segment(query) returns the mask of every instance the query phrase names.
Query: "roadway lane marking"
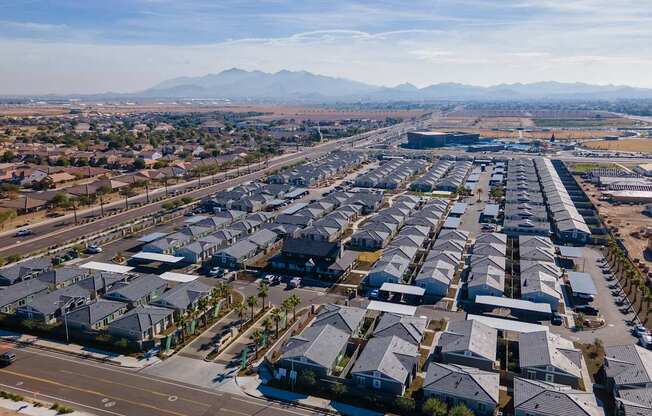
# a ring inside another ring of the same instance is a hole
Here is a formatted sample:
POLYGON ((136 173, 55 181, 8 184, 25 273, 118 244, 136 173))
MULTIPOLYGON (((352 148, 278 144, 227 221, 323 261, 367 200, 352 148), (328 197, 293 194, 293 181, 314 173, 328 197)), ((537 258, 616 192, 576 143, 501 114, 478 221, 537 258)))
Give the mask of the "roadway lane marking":
POLYGON ((229 409, 225 408, 220 408, 219 410, 222 412, 226 412, 231 413, 242 416, 251 416, 250 414, 242 412, 229 409))
MULTIPOLYGON (((69 403, 79 407, 82 407, 94 410, 99 412, 111 414, 117 416, 128 416, 123 414, 103 409, 91 406, 76 402, 66 399, 41 393, 37 395, 43 397, 59 402, 69 403)), ((35 393, 31 390, 17 387, 8 386, 10 385, 0 384, 0 386, 11 389, 24 392, 31 395, 35 393)))
POLYGON ((172 402, 178 400, 186 401, 187 402, 206 407, 210 407, 213 405, 206 403, 197 401, 164 393, 135 386, 116 382, 105 379, 98 378, 79 373, 72 372, 67 370, 58 370, 62 373, 72 375, 78 377, 87 378, 99 382, 120 386, 125 388, 139 390, 151 394, 163 397, 172 402), (174 400, 170 400, 170 398, 175 398, 174 400))
MULTIPOLYGON (((151 382, 153 380, 158 383, 167 384, 176 387, 191 390, 218 397, 222 397, 223 393, 203 389, 196 386, 169 381, 153 375, 151 376, 143 376, 133 371, 118 370, 107 365, 92 364, 78 359, 72 359, 60 353, 52 352, 46 352, 28 347, 25 348, 29 350, 29 354, 32 354, 59 360, 73 363, 82 366, 86 366, 122 374, 147 380, 151 382)), ((20 350, 25 352, 25 349, 20 350)))
MULTIPOLYGON (((231 399, 252 405, 257 406, 268 409, 271 409, 277 411, 285 412, 301 416, 306 416, 314 413, 303 413, 281 407, 282 405, 277 406, 276 402, 268 401, 264 400, 266 399, 250 398, 246 399, 234 396, 229 399, 231 399), (261 403, 257 403, 252 400, 263 402, 261 403)), ((293 406, 292 404, 288 404, 285 406, 293 406)))
POLYGON ((133 401, 122 398, 109 396, 97 391, 85 389, 65 384, 51 380, 39 377, 24 374, 4 369, 3 368, 0 372, 5 373, 35 381, 62 387, 97 396, 123 402, 157 411, 171 414, 177 416, 189 416, 185 414, 163 409, 149 404, 133 401))

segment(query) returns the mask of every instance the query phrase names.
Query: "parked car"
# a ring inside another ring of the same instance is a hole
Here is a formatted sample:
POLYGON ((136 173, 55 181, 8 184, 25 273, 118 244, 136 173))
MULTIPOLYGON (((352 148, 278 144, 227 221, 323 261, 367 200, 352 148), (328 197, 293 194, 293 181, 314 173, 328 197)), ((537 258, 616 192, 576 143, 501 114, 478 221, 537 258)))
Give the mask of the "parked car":
POLYGON ((609 283, 608 288, 613 290, 614 289, 619 289, 619 284, 617 283, 612 283, 614 284, 610 284, 609 283))
POLYGON ((12 351, 8 351, 0 355, 0 365, 4 366, 8 366, 16 360, 16 356, 14 352, 12 351))
POLYGON ((209 270, 208 275, 210 277, 220 277, 224 276, 225 272, 225 270, 220 267, 214 267, 209 270))
POLYGON ((33 231, 29 229, 20 229, 15 233, 15 237, 21 237, 28 236, 33 234, 33 231))
POLYGON ((301 286, 302 279, 299 277, 295 277, 291 279, 288 284, 288 287, 293 288, 297 288, 301 286))
POLYGON ((647 349, 652 349, 652 336, 648 334, 644 334, 639 338, 639 342, 641 346, 647 349))
POLYGON ((619 291, 621 290, 614 290, 610 293, 614 296, 619 296, 621 292, 619 291))
POLYGON ((279 276, 271 274, 267 274, 263 279, 269 286, 279 284, 281 280, 279 276))
POLYGON ((622 306, 624 305, 626 301, 625 302, 625 298, 617 298, 615 302, 617 306, 622 306))
POLYGON ((596 308, 591 306, 585 305, 581 306, 577 306, 574 310, 578 313, 582 313, 586 315, 592 316, 596 316, 599 314, 599 310, 596 308))
POLYGON ((649 335, 650 334, 646 327, 644 325, 638 324, 632 328, 632 334, 637 337, 639 338, 644 335, 648 334, 649 335))
POLYGON ((379 299, 379 293, 380 295, 379 289, 374 289, 370 291, 368 296, 370 300, 371 299, 379 299))
POLYGON ((103 251, 102 247, 93 244, 86 247, 86 253, 91 254, 97 254, 102 252, 103 251))
POLYGON ((562 325, 563 321, 563 320, 562 316, 558 313, 557 312, 553 312, 551 319, 551 324, 558 326, 562 325))

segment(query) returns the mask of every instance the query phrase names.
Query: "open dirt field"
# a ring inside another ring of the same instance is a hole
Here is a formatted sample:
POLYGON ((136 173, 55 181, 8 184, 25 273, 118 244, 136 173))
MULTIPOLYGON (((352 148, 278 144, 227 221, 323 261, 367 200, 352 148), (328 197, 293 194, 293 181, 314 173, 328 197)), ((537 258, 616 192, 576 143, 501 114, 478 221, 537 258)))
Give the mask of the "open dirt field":
POLYGON ((582 144, 586 147, 594 149, 605 150, 623 151, 640 152, 652 153, 652 139, 622 139, 617 141, 594 141, 582 144))
MULTIPOLYGON (((121 113, 170 112, 212 112, 216 111, 231 112, 254 112, 269 113, 257 118, 266 121, 281 119, 287 119, 294 118, 297 122, 308 119, 318 121, 338 120, 351 118, 366 119, 383 119, 387 117, 398 117, 406 119, 421 116, 430 110, 396 110, 372 109, 368 110, 358 109, 347 110, 330 108, 323 108, 284 106, 232 105, 190 105, 166 103, 149 103, 134 105, 94 105, 90 104, 78 107, 85 112, 97 112, 110 114, 121 113)), ((55 105, 43 105, 41 106, 0 106, 0 116, 43 116, 68 114, 71 106, 55 105)))

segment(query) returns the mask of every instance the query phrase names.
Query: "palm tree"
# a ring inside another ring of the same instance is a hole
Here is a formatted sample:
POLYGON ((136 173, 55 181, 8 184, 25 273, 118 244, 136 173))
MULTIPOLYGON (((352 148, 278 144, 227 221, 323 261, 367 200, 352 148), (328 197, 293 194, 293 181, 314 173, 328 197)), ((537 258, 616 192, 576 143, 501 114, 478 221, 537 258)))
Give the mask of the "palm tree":
POLYGON ((246 306, 240 301, 238 301, 233 307, 235 311, 237 311, 239 317, 240 323, 240 327, 242 327, 244 313, 246 309, 246 306))
POLYGON ((257 296, 261 298, 262 300, 262 305, 263 311, 265 308, 265 300, 268 295, 269 291, 269 286, 266 282, 262 281, 259 284, 257 296))
POLYGON ((209 298, 207 297, 203 297, 198 300, 198 302, 197 307, 198 311, 201 315, 202 321, 204 326, 208 325, 207 324, 207 319, 206 312, 208 308, 209 302, 209 298))
POLYGON ((271 317, 275 324, 275 338, 278 338, 279 329, 279 325, 282 318, 282 313, 280 309, 276 308, 271 312, 271 317))
POLYGON ((249 296, 246 301, 248 307, 249 306, 251 310, 251 319, 253 322, 254 316, 254 308, 258 305, 258 301, 256 297, 254 296, 249 296))
POLYGON ((271 331, 272 326, 272 322, 269 317, 266 317, 263 321, 261 325, 263 328, 265 332, 268 336, 271 331))
POLYGON ((301 299, 295 294, 293 294, 287 299, 289 299, 289 303, 293 311, 293 322, 296 321, 296 307, 301 303, 301 299))
POLYGON ((477 200, 479 202, 481 201, 481 197, 483 192, 483 189, 478 187, 476 191, 478 195, 477 200))
POLYGON ((289 298, 286 298, 282 303, 281 307, 284 313, 285 319, 285 328, 287 328, 288 320, 288 314, 292 307, 290 303, 289 298))
POLYGON ((227 300, 227 305, 228 305, 230 290, 231 292, 231 288, 229 284, 223 281, 222 281, 218 284, 217 289, 218 293, 227 300))
POLYGON ((177 327, 180 328, 181 332, 182 344, 185 343, 187 325, 188 323, 188 319, 185 313, 181 313, 178 317, 177 322, 177 327))
POLYGON ((259 329, 255 329, 251 336, 252 339, 254 343, 255 356, 257 359, 259 346, 262 341, 263 337, 263 332, 259 329))

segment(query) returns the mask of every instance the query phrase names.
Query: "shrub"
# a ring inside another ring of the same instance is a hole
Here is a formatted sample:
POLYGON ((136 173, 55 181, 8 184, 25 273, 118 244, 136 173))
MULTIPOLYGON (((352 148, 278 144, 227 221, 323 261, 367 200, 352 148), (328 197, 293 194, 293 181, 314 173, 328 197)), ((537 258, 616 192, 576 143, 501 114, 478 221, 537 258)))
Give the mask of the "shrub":
POLYGON ((468 407, 463 404, 459 404, 454 407, 451 410, 449 414, 451 416, 474 416, 474 412, 469 409, 468 407))
POLYGON ((434 398, 428 398, 424 403, 422 407, 422 411, 424 415, 431 416, 446 416, 448 413, 448 409, 446 404, 434 398))
POLYGON ((189 203, 193 202, 193 198, 186 196, 185 196, 181 198, 181 202, 184 204, 191 204, 189 203))
POLYGON ((414 411, 415 407, 415 403, 413 399, 401 396, 396 398, 395 403, 396 408, 403 414, 412 414, 414 411))
POLYGON ((298 379, 299 384, 306 387, 314 387, 317 381, 316 378, 315 373, 309 370, 307 371, 302 372, 298 379))
POLYGON ((339 383, 335 383, 331 385, 330 390, 333 395, 337 398, 339 398, 346 394, 348 390, 346 386, 343 384, 339 383))

